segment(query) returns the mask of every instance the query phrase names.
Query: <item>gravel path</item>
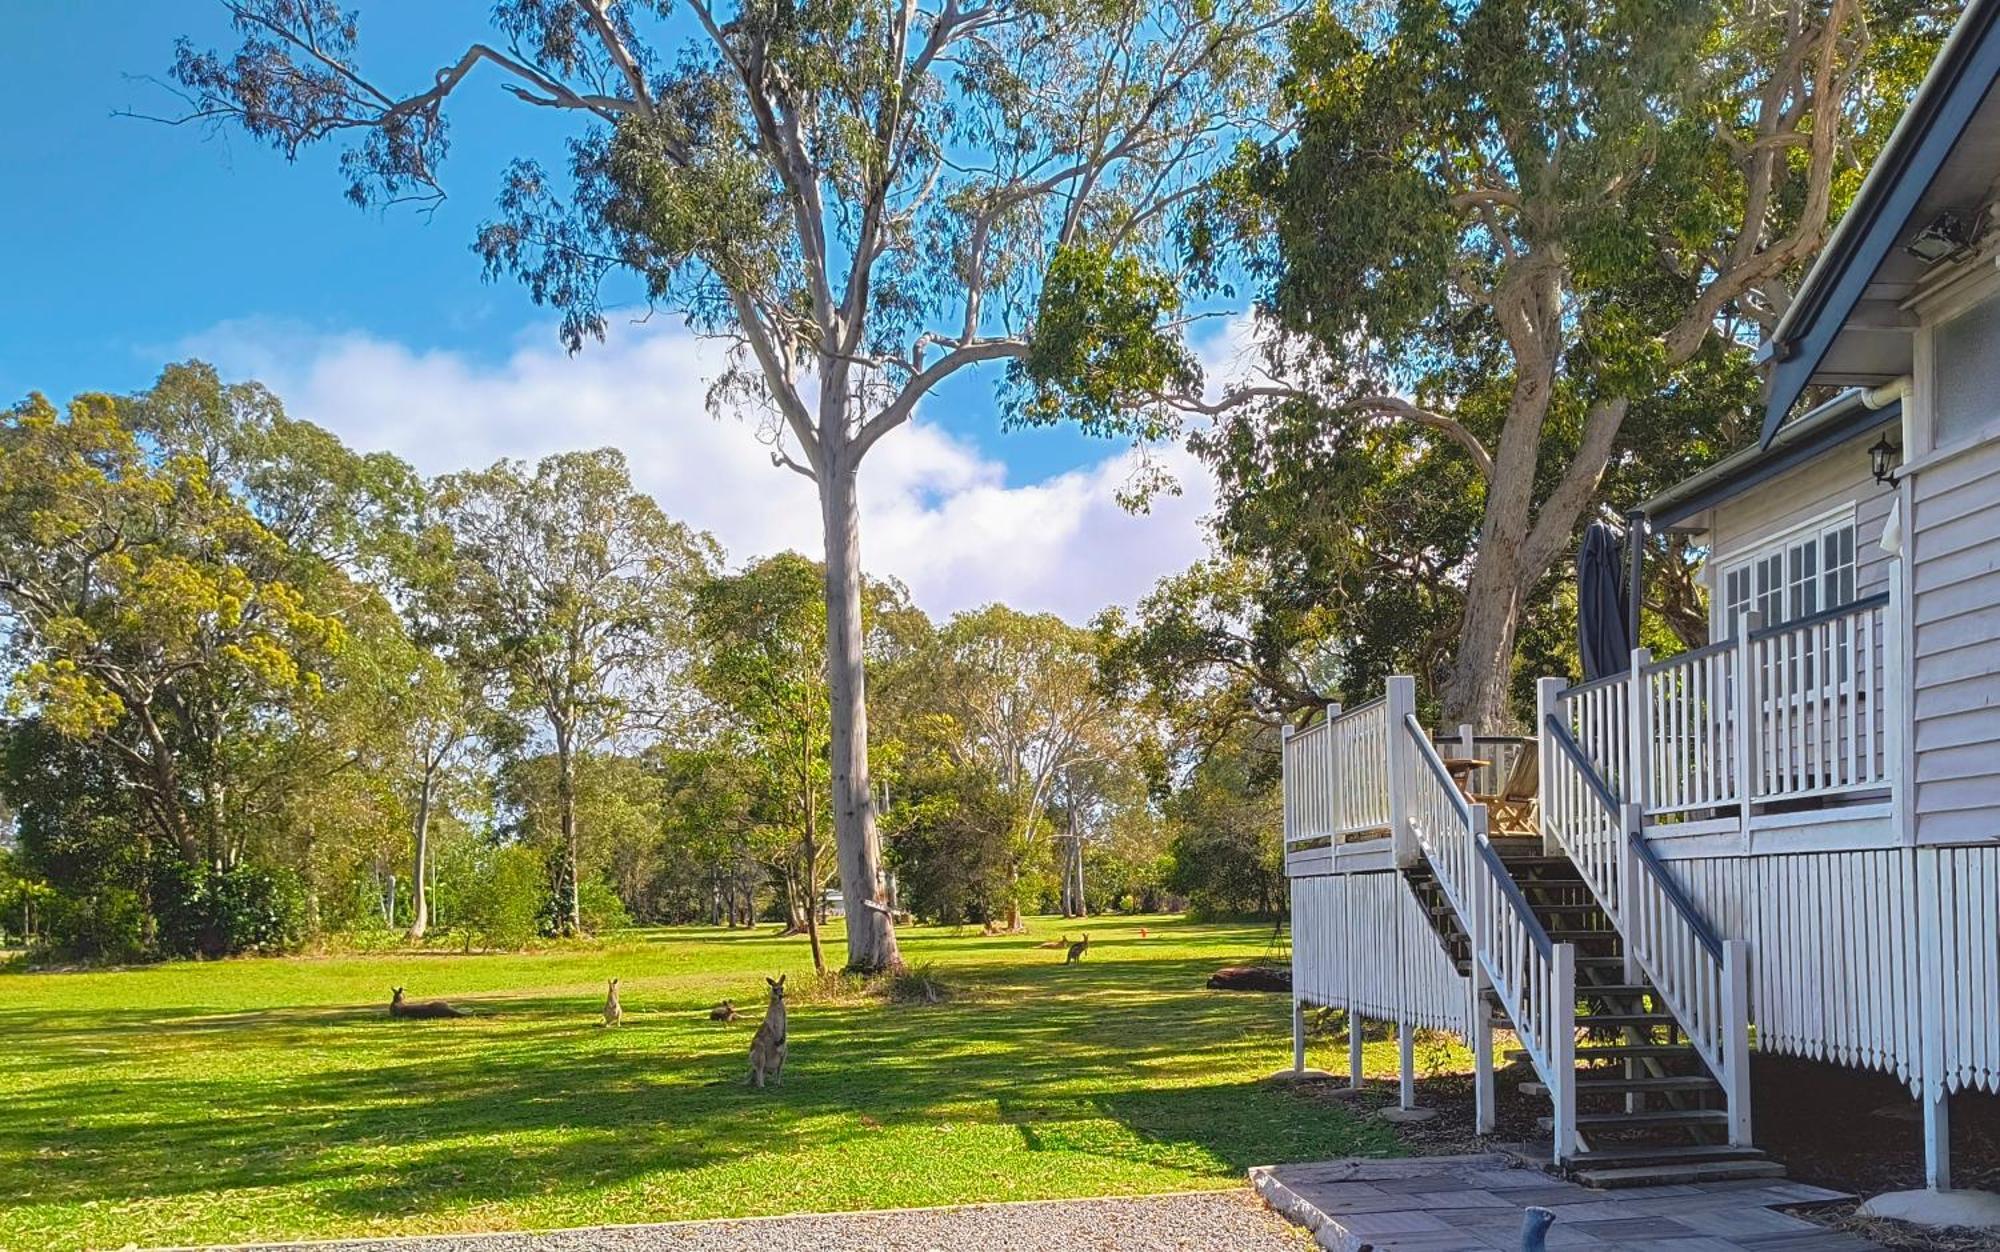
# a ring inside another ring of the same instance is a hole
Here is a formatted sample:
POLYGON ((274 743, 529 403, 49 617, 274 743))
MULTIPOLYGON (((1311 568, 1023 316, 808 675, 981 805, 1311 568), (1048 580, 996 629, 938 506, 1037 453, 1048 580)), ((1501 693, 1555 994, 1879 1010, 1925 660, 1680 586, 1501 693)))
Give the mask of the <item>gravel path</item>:
POLYGON ((1247 1189, 1237 1191, 987 1205, 581 1229, 540 1234, 452 1235, 263 1247, 310 1247, 315 1252, 1307 1252, 1310 1237, 1270 1211, 1247 1189))

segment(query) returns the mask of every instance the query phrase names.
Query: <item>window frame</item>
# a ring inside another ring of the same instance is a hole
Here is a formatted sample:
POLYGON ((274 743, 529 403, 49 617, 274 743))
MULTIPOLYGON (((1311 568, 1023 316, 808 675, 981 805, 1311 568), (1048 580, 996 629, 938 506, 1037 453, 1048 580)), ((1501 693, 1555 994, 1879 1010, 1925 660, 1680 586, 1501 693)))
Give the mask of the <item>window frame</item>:
POLYGON ((1857 502, 1853 500, 1768 535, 1716 562, 1711 590, 1710 635, 1712 643, 1734 638, 1736 624, 1731 609, 1731 579, 1740 574, 1747 580, 1745 608, 1762 612, 1773 603, 1781 615, 1775 619, 1766 611, 1762 625, 1769 626, 1853 601, 1859 583, 1860 539, 1856 526, 1857 502), (1826 558, 1828 540, 1844 532, 1849 536, 1844 567, 1848 595, 1838 598, 1839 585, 1828 587, 1830 576, 1826 558), (1795 608, 1805 597, 1793 594, 1803 585, 1791 557, 1796 550, 1809 551, 1811 570, 1802 575, 1810 584, 1814 602, 1800 611, 1795 608), (1756 569, 1771 562, 1776 585, 1759 590, 1756 569))

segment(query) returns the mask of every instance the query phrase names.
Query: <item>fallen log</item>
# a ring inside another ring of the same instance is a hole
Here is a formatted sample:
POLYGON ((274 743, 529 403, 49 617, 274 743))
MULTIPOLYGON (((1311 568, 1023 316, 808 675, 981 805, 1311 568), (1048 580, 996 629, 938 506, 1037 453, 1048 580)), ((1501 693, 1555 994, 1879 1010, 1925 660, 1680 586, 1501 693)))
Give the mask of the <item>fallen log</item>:
POLYGON ((1233 966, 1220 969, 1210 976, 1206 984, 1209 989, 1268 992, 1290 992, 1292 985, 1290 968, 1279 966, 1233 966))

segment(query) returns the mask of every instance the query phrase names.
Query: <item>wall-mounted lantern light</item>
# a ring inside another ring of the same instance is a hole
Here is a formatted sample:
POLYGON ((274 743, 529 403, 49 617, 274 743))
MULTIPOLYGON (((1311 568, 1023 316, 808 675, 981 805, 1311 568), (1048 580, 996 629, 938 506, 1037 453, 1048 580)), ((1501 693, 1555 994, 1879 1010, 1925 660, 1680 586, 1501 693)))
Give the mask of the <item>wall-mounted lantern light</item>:
POLYGON ((1873 478, 1879 485, 1894 485, 1896 470, 1900 463, 1900 449, 1885 433, 1868 451, 1873 478))

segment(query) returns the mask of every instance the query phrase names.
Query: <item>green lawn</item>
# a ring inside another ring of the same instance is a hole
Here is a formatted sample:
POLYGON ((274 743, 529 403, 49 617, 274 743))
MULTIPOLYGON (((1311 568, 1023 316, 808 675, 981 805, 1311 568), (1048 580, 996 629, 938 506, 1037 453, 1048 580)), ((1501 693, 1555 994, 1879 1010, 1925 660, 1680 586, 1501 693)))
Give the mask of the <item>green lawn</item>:
POLYGON ((0 1247, 46 1249, 572 1225, 1233 1186, 1249 1164, 1394 1150, 1387 1130, 1336 1107, 1300 1101, 1258 1080, 1289 1060, 1287 998, 1204 991, 1203 978, 1218 965, 1265 954, 1269 930, 1152 919, 1092 919, 1092 951, 1078 967, 1033 944, 1061 927, 1039 919, 1027 939, 919 928, 905 931, 906 958, 931 963, 959 994, 944 1005, 891 1005, 869 999, 793 1003, 784 1086, 755 1093, 744 1084, 746 1047, 762 1007, 762 975, 810 969, 803 941, 695 928, 633 932, 597 948, 517 956, 403 954, 173 965, 116 972, 0 975, 0 1247), (392 983, 418 998, 447 995, 473 1015, 453 1022, 391 1021, 384 1012, 392 983), (621 976, 626 1025, 607 1031, 596 1021, 605 977, 621 976), (711 1024, 705 1010, 726 995, 751 1011, 734 1025, 711 1024))

